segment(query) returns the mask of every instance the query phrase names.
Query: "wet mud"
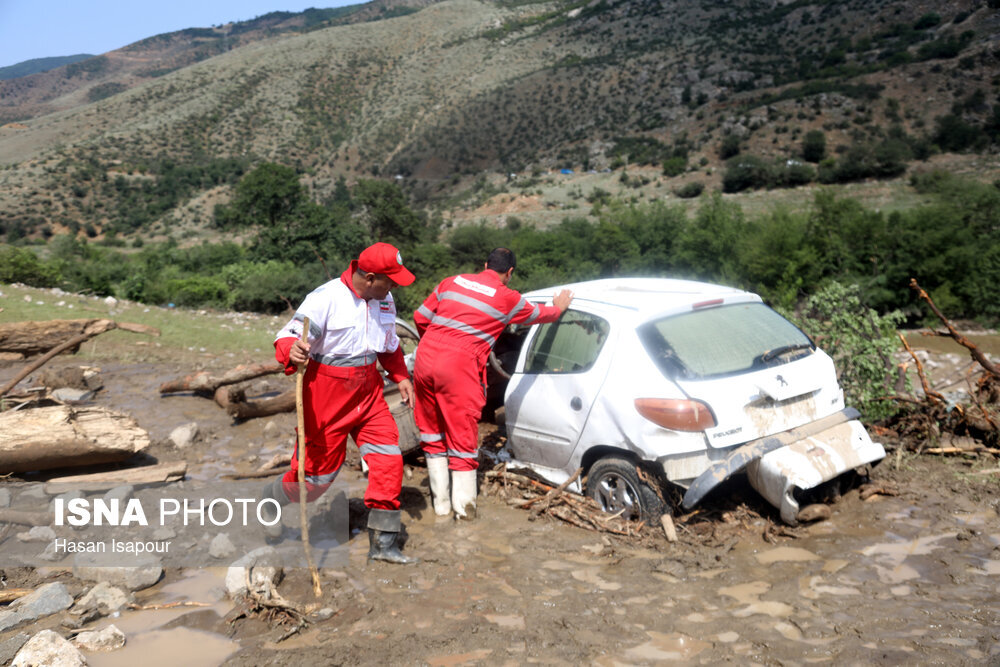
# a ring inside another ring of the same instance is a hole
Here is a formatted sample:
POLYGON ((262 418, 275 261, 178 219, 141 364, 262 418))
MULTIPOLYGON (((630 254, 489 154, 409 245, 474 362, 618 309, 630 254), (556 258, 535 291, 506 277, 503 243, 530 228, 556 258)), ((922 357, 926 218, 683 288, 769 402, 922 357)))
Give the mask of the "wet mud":
MULTIPOLYGON (((422 560, 411 567, 366 562, 367 536, 355 530, 346 567, 321 571, 323 598, 314 599, 308 569, 288 569, 278 590, 307 612, 308 626, 289 635, 290 627, 255 618, 232 619, 233 602, 223 594, 224 568, 169 570, 159 584, 135 595, 142 606, 187 605, 122 613, 90 623, 88 630, 114 623, 129 637, 124 650, 86 656, 92 665, 233 665, 422 664, 438 666, 542 663, 615 665, 676 664, 1000 664, 1000 475, 982 472, 989 462, 891 455, 873 470, 873 479, 895 487, 898 496, 875 495, 863 501, 855 487, 836 500, 829 520, 792 529, 781 528, 776 510, 740 494, 753 494, 747 487, 732 487, 708 499, 703 516, 678 523, 679 542, 669 544, 658 529, 647 527, 638 541, 582 530, 543 515, 534 520, 495 495, 480 496, 477 520, 461 523, 433 516, 421 459, 408 458, 403 498, 407 553, 422 560)), ((293 414, 234 423, 211 400, 191 395, 159 396, 158 385, 191 370, 155 363, 128 365, 99 360, 104 387, 93 402, 132 414, 154 441, 147 456, 160 461, 187 460, 190 478, 200 479, 252 470, 292 445, 293 414), (199 423, 199 439, 181 451, 169 441, 170 431, 189 422, 199 423)), ((353 498, 363 495, 365 480, 353 452, 344 474, 353 498)), ((7 574, 25 581, 72 580, 66 572, 34 571, 7 574)), ((286 378, 266 378, 253 384, 252 393, 279 392, 288 386, 286 378)), ((16 370, 0 367, 0 382, 16 370)), ((51 364, 80 363, 69 358, 51 364)))

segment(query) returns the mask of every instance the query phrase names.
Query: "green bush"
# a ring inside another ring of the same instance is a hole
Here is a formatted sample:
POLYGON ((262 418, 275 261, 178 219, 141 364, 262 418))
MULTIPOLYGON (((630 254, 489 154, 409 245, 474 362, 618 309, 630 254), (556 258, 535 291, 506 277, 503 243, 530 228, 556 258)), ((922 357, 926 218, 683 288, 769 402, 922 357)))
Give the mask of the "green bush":
POLYGON ((896 331, 905 318, 898 310, 882 316, 862 302, 860 286, 831 282, 807 300, 805 312, 799 324, 834 360, 840 383, 844 389, 846 404, 858 408, 867 421, 874 421, 891 416, 899 410, 897 404, 885 398, 895 393, 896 369, 892 354, 901 346, 896 331))
POLYGON ((203 276, 191 276, 167 281, 163 288, 167 299, 176 305, 191 307, 210 305, 224 307, 228 305, 227 301, 228 291, 227 286, 221 279, 203 276))
POLYGON ((686 170, 687 164, 687 159, 680 156, 674 156, 663 161, 662 167, 664 175, 671 177, 675 177, 681 174, 686 170))
POLYGON ((822 161, 826 155, 826 141, 825 134, 819 130, 811 130, 805 134, 802 144, 802 158, 808 162, 817 163, 822 161))
POLYGON ((705 187, 703 183, 696 181, 692 181, 675 190, 676 195, 681 198, 695 198, 701 195, 705 187))
POLYGON ((26 285, 37 287, 52 287, 58 285, 60 278, 60 274, 57 268, 45 264, 31 251, 26 249, 0 243, 0 283, 22 283, 26 285))
POLYGON ((773 181, 771 164, 763 158, 753 155, 738 155, 729 159, 726 164, 726 169, 722 178, 723 192, 730 193, 738 192, 748 189, 766 188, 771 185, 773 181))

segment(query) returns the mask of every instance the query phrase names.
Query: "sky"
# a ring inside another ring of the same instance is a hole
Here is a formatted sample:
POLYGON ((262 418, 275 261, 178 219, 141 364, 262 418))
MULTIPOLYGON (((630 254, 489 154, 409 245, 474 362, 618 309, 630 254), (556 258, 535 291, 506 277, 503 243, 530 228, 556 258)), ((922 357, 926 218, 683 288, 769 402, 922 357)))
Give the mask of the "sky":
POLYGON ((364 0, 66 0, 0 0, 0 67, 10 66, 26 60, 86 53, 96 55, 117 49, 150 36, 193 27, 209 27, 235 21, 248 20, 273 11, 299 12, 311 7, 326 8, 360 3, 364 0))

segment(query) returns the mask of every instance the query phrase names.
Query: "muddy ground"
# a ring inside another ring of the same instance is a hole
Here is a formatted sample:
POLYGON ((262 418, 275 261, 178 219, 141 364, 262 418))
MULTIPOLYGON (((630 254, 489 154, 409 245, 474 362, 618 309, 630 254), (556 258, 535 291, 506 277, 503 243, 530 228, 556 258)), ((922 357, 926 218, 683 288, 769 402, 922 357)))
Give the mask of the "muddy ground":
MULTIPOLYGON (((535 519, 496 496, 481 496, 478 520, 469 524, 437 519, 430 510, 426 478, 420 458, 408 458, 403 497, 408 553, 423 559, 418 565, 366 564, 367 537, 355 533, 346 567, 322 570, 323 599, 314 601, 308 569, 289 570, 278 591, 311 613, 309 627, 283 640, 289 628, 254 617, 227 621, 234 604, 221 592, 225 568, 169 569, 160 584, 136 594, 142 605, 189 601, 209 606, 128 612, 89 624, 97 630, 113 621, 129 638, 124 650, 86 655, 91 665, 476 664, 652 664, 670 660, 682 664, 1000 664, 1000 478, 997 460, 946 458, 893 451, 873 472, 873 480, 899 493, 862 499, 854 487, 833 503, 831 519, 793 529, 782 527, 776 513, 737 481, 709 498, 696 516, 678 523, 680 542, 668 543, 659 530, 645 529, 638 540, 587 531, 545 516, 535 519)), ((84 362, 100 368, 104 386, 93 402, 131 413, 154 441, 149 453, 160 461, 187 460, 191 479, 210 479, 228 472, 251 470, 291 447, 294 414, 234 423, 210 400, 185 394, 160 397, 158 386, 193 369, 164 359, 125 365, 110 356, 84 362), (168 441, 171 430, 190 421, 199 424, 199 441, 183 452, 168 441)), ((33 585, 58 579, 79 596, 90 586, 62 570, 49 569, 6 571, 8 584, 33 585)), ((344 474, 354 497, 362 496, 365 481, 353 454, 344 474)), ((289 379, 274 376, 255 382, 251 393, 278 392, 291 386, 289 379)), ((0 384, 14 375, 20 364, 0 365, 0 384)), ((47 367, 81 365, 80 359, 64 355, 47 367)), ((62 627, 60 614, 28 628, 62 627)), ((203 359, 202 364, 214 371, 228 370, 223 360, 203 359)), ((1 641, 25 628, 0 634, 1 641)))

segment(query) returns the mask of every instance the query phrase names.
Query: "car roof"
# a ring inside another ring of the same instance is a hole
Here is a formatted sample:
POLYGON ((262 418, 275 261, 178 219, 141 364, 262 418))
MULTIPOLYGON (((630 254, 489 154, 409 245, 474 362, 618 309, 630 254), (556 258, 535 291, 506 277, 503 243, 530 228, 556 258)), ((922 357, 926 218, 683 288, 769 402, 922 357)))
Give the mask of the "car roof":
POLYGON ((611 278, 569 284, 540 289, 525 293, 523 297, 535 301, 547 301, 564 288, 571 290, 574 296, 573 305, 609 314, 621 316, 631 313, 642 319, 654 316, 690 310, 695 305, 707 302, 732 303, 762 300, 758 295, 731 287, 695 281, 665 278, 611 278))

